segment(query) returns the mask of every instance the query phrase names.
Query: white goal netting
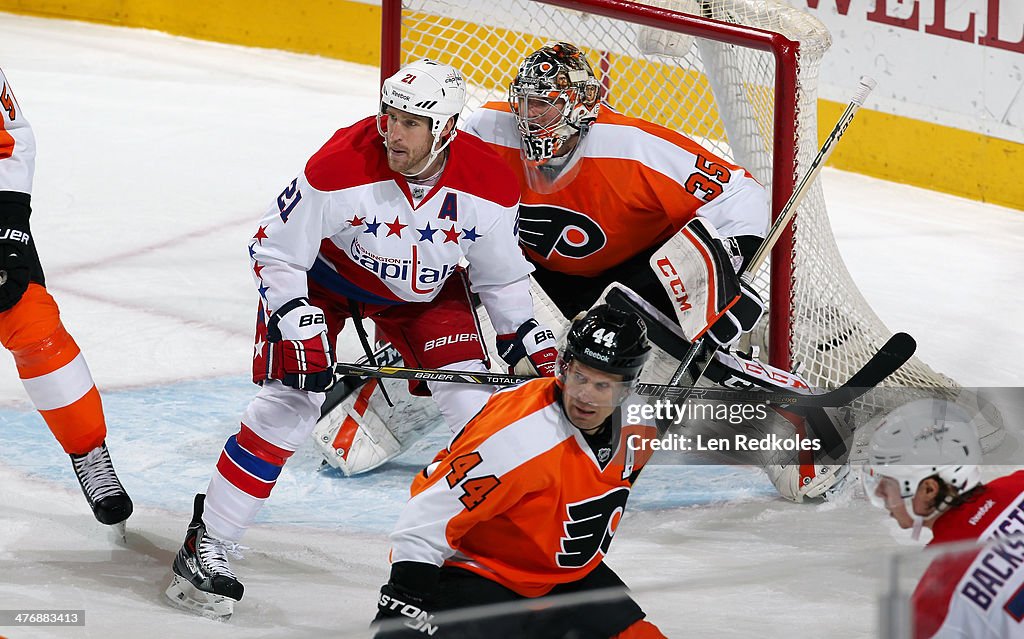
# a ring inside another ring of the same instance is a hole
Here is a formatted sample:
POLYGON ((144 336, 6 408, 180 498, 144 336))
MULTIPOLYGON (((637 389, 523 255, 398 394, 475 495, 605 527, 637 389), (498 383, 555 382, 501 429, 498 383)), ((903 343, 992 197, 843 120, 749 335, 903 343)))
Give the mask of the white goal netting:
MULTIPOLYGON (((520 60, 550 40, 565 40, 584 49, 615 110, 662 124, 694 138, 719 155, 745 167, 773 193, 775 214, 818 151, 817 96, 819 63, 832 42, 829 33, 817 19, 778 0, 648 0, 635 4, 695 15, 699 35, 685 35, 656 26, 668 22, 655 14, 621 20, 597 14, 612 3, 605 0, 504 0, 500 3, 475 0, 406 0, 401 3, 401 25, 384 38, 385 57, 390 50, 399 64, 425 56, 452 64, 463 72, 470 86, 470 110, 489 100, 504 100, 520 60), (715 25, 723 22, 780 34, 800 45, 794 59, 780 64, 796 66, 795 82, 777 94, 776 79, 781 73, 779 57, 757 43, 762 34, 738 30, 723 36, 715 25)), ((773 340, 780 342, 772 351, 772 363, 798 371, 816 386, 834 388, 848 379, 891 335, 863 297, 847 271, 834 240, 820 183, 814 184, 799 208, 782 265, 777 252, 770 269, 758 273, 757 284, 773 313, 754 334, 751 342, 766 356, 773 340)), ((962 393, 955 382, 914 358, 887 381, 887 386, 944 393, 970 403, 973 394, 962 393)), ((861 403, 872 412, 899 400, 891 391, 861 403)), ((997 445, 1001 430, 982 434, 987 450, 997 445)))

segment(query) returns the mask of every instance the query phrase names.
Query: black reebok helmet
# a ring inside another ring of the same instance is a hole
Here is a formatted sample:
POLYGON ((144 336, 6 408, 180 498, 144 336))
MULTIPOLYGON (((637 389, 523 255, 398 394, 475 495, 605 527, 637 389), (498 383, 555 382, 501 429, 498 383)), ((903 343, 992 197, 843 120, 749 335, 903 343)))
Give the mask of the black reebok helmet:
POLYGON ((647 327, 639 315, 622 311, 605 304, 593 308, 583 317, 574 321, 567 335, 567 341, 562 356, 563 366, 574 360, 598 370, 622 376, 625 381, 637 379, 651 349, 647 337, 647 327))

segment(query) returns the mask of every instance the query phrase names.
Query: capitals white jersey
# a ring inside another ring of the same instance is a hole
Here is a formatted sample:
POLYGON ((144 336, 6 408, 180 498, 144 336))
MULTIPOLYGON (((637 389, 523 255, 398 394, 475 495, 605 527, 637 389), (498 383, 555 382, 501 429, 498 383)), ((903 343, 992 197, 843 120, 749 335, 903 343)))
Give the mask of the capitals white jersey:
POLYGON ((16 99, 4 73, 0 69, 0 191, 12 191, 31 194, 34 170, 36 147, 33 132, 16 99))
POLYGON ((1024 542, 1017 537, 1024 534, 1024 470, 990 482, 971 500, 944 513, 933 525, 934 538, 930 545, 977 539, 982 541, 1008 538, 1005 542, 977 551, 970 550, 940 557, 931 564, 916 588, 913 597, 915 639, 931 638, 984 639, 1024 639, 1024 542))
POLYGON ((429 302, 465 256, 473 289, 500 287, 526 278, 533 269, 518 246, 516 223, 519 194, 517 181, 503 161, 474 136, 460 132, 450 145, 447 163, 437 185, 415 206, 406 180, 388 167, 385 150, 373 116, 339 131, 309 160, 303 172, 284 189, 262 220, 249 246, 255 278, 269 314, 291 299, 307 296, 307 277, 333 293, 368 304, 389 305, 406 302, 429 302))

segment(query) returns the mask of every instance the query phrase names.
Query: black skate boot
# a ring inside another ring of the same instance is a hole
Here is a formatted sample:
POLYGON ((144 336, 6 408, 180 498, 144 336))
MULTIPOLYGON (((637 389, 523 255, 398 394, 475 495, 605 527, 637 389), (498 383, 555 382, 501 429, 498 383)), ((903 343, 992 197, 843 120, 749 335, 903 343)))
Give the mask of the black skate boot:
POLYGON ((120 482, 114 470, 105 442, 91 451, 83 455, 74 454, 70 455, 75 473, 90 507, 99 522, 106 525, 120 525, 133 513, 133 504, 120 482))
POLYGON ((218 540, 208 535, 202 520, 205 496, 199 493, 195 498, 193 519, 189 526, 182 548, 178 551, 172 566, 173 578, 165 594, 176 606, 210 618, 227 619, 232 615, 234 602, 242 598, 244 588, 230 569, 227 554, 240 558, 239 544, 218 540))

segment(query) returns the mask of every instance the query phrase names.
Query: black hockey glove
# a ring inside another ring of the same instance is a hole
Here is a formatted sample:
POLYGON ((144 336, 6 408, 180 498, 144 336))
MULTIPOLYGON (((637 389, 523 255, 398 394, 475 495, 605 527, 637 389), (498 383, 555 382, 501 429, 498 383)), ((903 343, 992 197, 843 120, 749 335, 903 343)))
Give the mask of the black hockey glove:
POLYGON ((389 623, 374 635, 379 639, 399 639, 433 635, 437 627, 432 621, 433 617, 430 594, 436 591, 439 572, 439 568, 433 565, 419 562, 404 561, 393 564, 389 582, 382 587, 378 601, 378 612, 374 620, 375 624, 396 619, 405 619, 404 623, 399 626, 396 621, 389 623))
MULTIPOLYGON (((733 275, 738 285, 741 297, 715 322, 708 328, 708 335, 722 348, 726 350, 740 339, 742 335, 752 330, 765 311, 765 304, 757 292, 738 275, 733 275)), ((763 239, 755 236, 724 237, 721 243, 729 257, 734 274, 740 273, 759 248, 763 239)))
POLYGON ((29 216, 28 195, 19 193, 0 193, 0 312, 9 310, 19 302, 27 289, 30 280, 34 255, 29 225, 29 216))
POLYGON ((740 298, 714 322, 708 329, 708 335, 722 348, 727 349, 741 338, 743 334, 751 331, 765 312, 765 304, 756 291, 744 281, 739 280, 740 298))

